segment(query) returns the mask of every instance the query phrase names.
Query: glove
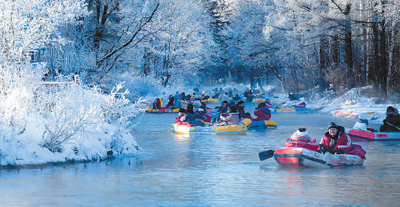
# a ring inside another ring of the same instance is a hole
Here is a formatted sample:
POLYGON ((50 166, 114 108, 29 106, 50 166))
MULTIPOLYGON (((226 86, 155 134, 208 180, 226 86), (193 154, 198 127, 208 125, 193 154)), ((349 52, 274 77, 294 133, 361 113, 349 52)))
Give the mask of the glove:
POLYGON ((319 150, 318 148, 317 152, 325 154, 326 150, 327 151, 324 145, 322 144, 320 144, 319 146, 319 150))
POLYGON ((333 150, 334 153, 339 154, 343 154, 343 150, 342 150, 337 147, 336 146, 333 150))
POLYGON ((332 154, 336 154, 335 153, 334 149, 330 148, 329 148, 326 150, 332 154))

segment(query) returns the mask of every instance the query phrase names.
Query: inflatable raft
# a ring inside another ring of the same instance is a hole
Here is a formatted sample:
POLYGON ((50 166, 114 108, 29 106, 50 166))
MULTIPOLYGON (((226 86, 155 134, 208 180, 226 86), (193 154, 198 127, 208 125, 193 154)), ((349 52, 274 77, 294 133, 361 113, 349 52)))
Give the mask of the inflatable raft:
POLYGON ((219 99, 214 98, 210 98, 209 97, 208 102, 217 103, 221 102, 220 101, 219 99))
POLYGON ((348 133, 351 139, 355 140, 378 141, 385 141, 396 140, 400 140, 400 132, 373 132, 360 130, 356 129, 353 129, 348 131, 348 133))
POLYGON ((246 118, 242 120, 242 122, 247 128, 258 127, 264 127, 269 129, 269 128, 273 129, 277 128, 277 123, 275 121, 267 120, 252 121, 251 119, 246 118))
POLYGON ((255 98, 251 101, 254 103, 266 102, 266 99, 262 98, 255 98))
POLYGON ((174 123, 170 126, 170 130, 175 133, 180 134, 244 134, 248 131, 246 126, 242 124, 237 125, 217 126, 219 127, 209 126, 192 126, 188 124, 184 124, 174 123))
MULTIPOLYGON (((196 101, 190 100, 191 101, 182 100, 182 103, 186 103, 186 104, 190 103, 194 103, 196 101)), ((202 100, 199 101, 205 103, 209 102, 209 99, 204 99, 202 100)))
POLYGON ((271 112, 274 113, 304 113, 308 112, 308 109, 306 108, 280 108, 276 109, 271 109, 271 112))
POLYGON ((179 112, 179 108, 175 109, 169 109, 165 108, 157 109, 153 109, 153 107, 147 107, 146 112, 153 113, 177 113, 179 112))
POLYGON ((291 167, 310 167, 327 166, 332 168, 339 167, 348 166, 363 165, 364 161, 360 156, 348 154, 332 154, 328 153, 328 152, 324 154, 304 148, 300 147, 286 147, 275 150, 274 155, 273 155, 275 159, 279 164, 291 167))

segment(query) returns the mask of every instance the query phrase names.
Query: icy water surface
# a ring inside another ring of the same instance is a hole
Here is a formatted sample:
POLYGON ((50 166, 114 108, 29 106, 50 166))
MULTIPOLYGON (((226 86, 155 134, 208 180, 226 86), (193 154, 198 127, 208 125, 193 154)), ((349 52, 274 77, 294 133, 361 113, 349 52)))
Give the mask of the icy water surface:
POLYGON ((146 114, 134 132, 137 141, 143 150, 138 156, 120 158, 101 162, 83 163, 32 168, 8 169, 0 169, 0 206, 398 206, 400 199, 400 165, 398 160, 400 153, 400 142, 358 142, 367 152, 367 159, 363 166, 333 169, 327 168, 316 168, 298 169, 280 167, 273 158, 259 162, 258 153, 265 150, 283 147, 285 141, 298 127, 306 127, 312 137, 319 141, 331 121, 346 127, 354 126, 354 120, 336 118, 329 115, 310 114, 274 114, 272 119, 278 123, 278 129, 250 129, 246 135, 208 135, 184 136, 171 133, 169 127, 177 114, 146 114))

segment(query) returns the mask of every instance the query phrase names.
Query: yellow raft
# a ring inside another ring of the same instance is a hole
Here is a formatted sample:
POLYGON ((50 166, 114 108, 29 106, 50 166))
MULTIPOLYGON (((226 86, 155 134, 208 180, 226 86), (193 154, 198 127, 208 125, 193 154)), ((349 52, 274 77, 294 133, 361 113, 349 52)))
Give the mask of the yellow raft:
POLYGON ((257 103, 266 102, 266 99, 262 98, 254 98, 252 102, 257 103))
POLYGON ((153 109, 153 107, 147 106, 146 106, 141 109, 146 109, 146 112, 155 113, 177 113, 179 112, 179 108, 173 109, 153 109))
POLYGON ((181 125, 177 123, 173 123, 170 127, 170 130, 175 133, 180 134, 244 134, 248 131, 246 126, 242 124, 237 125, 217 126, 218 127, 212 126, 193 126, 181 125))
POLYGON ((273 129, 277 128, 277 123, 275 121, 267 120, 252 121, 251 119, 246 118, 242 120, 242 122, 247 128, 258 127, 264 127, 270 129, 270 128, 273 129))

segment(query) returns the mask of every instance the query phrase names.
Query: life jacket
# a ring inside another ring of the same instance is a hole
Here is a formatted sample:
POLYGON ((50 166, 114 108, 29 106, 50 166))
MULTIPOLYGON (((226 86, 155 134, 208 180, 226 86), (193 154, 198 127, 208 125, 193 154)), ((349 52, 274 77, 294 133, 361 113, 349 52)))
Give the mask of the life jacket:
POLYGON ((262 107, 264 108, 258 109, 258 110, 254 112, 254 115, 258 116, 256 117, 258 118, 252 119, 253 121, 268 120, 271 118, 271 114, 269 110, 267 107, 262 107), (269 113, 267 112, 269 111, 269 113))

